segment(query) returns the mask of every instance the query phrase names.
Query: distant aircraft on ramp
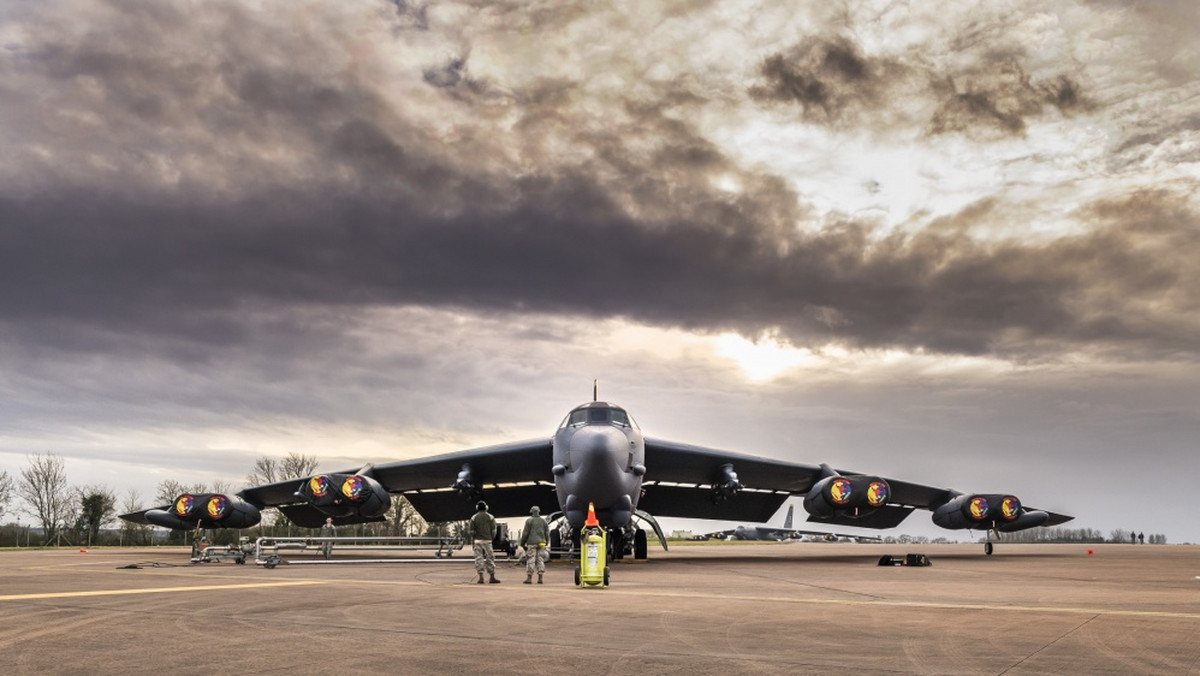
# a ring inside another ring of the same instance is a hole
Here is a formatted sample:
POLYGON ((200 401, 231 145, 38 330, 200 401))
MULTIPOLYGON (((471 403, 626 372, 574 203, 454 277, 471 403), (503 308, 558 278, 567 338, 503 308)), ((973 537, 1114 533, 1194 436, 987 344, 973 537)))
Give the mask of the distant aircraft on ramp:
POLYGON ((748 526, 740 525, 732 529, 713 532, 705 534, 704 539, 738 540, 751 541, 799 541, 805 536, 815 536, 830 541, 841 539, 867 540, 880 541, 880 537, 810 530, 793 529, 794 505, 789 505, 785 520, 782 528, 759 525, 748 526))

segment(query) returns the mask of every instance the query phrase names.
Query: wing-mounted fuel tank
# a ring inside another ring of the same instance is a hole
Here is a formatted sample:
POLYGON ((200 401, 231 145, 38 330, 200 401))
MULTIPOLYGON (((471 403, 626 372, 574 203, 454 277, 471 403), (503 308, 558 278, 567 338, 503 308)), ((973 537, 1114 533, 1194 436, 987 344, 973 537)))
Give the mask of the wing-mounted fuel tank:
POLYGON ((862 475, 844 476, 823 463, 821 467, 824 478, 820 479, 805 496, 804 507, 811 516, 817 519, 835 517, 859 518, 867 516, 888 503, 890 496, 890 486, 882 478, 862 475))
POLYGON ((962 494, 934 510, 932 520, 936 525, 949 529, 973 529, 988 530, 993 529, 1003 532, 1017 531, 1042 525, 1049 517, 1048 513, 1036 510, 1026 510, 1015 496, 1004 494, 962 494))
POLYGON ((258 524, 261 518, 259 510, 254 506, 236 497, 223 494, 197 493, 186 493, 176 497, 169 509, 150 509, 145 514, 145 520, 152 524, 176 530, 189 530, 197 528, 231 528, 236 529, 252 527, 258 524))
POLYGON ((378 517, 383 515, 391 508, 391 496, 373 477, 369 476, 370 466, 354 474, 319 474, 304 480, 295 495, 319 511, 330 516, 339 517, 357 516, 362 517, 378 517))

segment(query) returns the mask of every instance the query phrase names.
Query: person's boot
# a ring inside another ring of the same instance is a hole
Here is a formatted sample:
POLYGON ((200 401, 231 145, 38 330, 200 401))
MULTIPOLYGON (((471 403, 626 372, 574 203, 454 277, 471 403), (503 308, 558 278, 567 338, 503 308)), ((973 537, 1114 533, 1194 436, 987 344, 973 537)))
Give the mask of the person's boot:
POLYGON ((538 575, 537 584, 543 584, 543 574, 539 573, 538 575))
POLYGON ((532 582, 532 574, 527 574, 527 576, 523 583, 526 584, 531 584, 532 582))
MULTIPOLYGON (((492 584, 497 584, 501 582, 495 577, 494 573, 490 575, 489 583, 492 584)), ((480 581, 482 582, 482 577, 480 581)))
POLYGON ((477 584, 484 584, 484 581, 482 571, 478 576, 477 584))

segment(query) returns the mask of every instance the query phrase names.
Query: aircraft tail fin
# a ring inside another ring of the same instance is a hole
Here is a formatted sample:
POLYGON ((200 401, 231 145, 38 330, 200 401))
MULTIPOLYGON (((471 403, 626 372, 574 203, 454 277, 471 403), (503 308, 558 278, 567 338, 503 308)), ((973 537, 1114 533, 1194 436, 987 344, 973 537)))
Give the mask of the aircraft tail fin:
POLYGON ((792 529, 793 525, 794 505, 789 505, 783 527, 785 529, 792 529))

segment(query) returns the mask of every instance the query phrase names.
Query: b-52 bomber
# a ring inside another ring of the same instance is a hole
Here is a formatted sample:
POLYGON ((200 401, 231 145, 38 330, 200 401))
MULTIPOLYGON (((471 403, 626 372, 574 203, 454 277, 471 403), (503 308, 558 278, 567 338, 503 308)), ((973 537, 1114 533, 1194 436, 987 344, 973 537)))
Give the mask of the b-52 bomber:
POLYGON ((851 539, 857 541, 880 541, 879 537, 830 532, 826 530, 806 530, 793 528, 794 505, 789 505, 782 528, 763 525, 755 525, 751 526, 739 525, 732 529, 707 533, 701 536, 702 539, 740 540, 747 541, 770 541, 775 542, 798 541, 805 536, 814 536, 822 538, 827 541, 836 541, 840 539, 851 539))
POLYGON ((562 544, 562 537, 577 537, 591 503, 602 526, 610 530, 613 556, 647 557, 647 535, 638 522, 649 524, 665 549, 667 544, 656 518, 677 517, 765 523, 790 496, 803 496, 809 523, 877 529, 895 528, 916 509, 929 510, 938 527, 987 531, 985 554, 994 551, 990 535, 1064 523, 1073 517, 1024 506, 1016 496, 1006 493, 967 493, 819 465, 802 464, 645 437, 631 415, 622 407, 595 399, 571 410, 551 437, 337 471, 246 488, 234 495, 193 493, 178 496, 171 505, 122 515, 125 520, 176 529, 253 527, 265 507, 277 508, 298 527, 317 528, 330 516, 338 526, 383 520, 395 494, 404 495, 427 522, 468 520, 477 501, 484 498, 497 518, 524 517, 535 504, 563 525, 552 533, 552 546, 562 544))

